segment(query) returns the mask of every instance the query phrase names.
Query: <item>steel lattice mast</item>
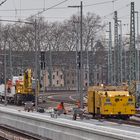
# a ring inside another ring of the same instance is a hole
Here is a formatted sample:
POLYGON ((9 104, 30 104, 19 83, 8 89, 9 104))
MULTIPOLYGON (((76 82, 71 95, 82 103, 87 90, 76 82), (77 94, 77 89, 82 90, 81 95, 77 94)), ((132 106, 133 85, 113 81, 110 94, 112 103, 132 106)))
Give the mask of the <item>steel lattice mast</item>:
POLYGON ((112 79, 113 81, 112 77, 113 79, 112 74, 112 33, 111 26, 111 22, 109 22, 109 42, 108 55, 108 83, 111 84, 112 84, 112 79))
MULTIPOLYGON (((122 82, 122 33, 120 30, 119 38, 118 41, 119 39, 118 48, 118 57, 119 55, 118 59, 118 63, 119 61, 118 66, 118 83, 121 84, 122 82)), ((120 29, 121 31, 121 21, 120 23, 120 29)))
POLYGON ((130 24, 130 43, 129 54, 130 52, 129 57, 130 55, 129 62, 129 82, 133 81, 131 80, 136 80, 136 55, 135 40, 135 13, 134 6, 134 2, 131 2, 131 9, 130 24))
POLYGON ((119 56, 118 41, 118 22, 117 11, 114 11, 114 83, 115 85, 118 84, 119 80, 119 66, 118 68, 119 64, 119 56))

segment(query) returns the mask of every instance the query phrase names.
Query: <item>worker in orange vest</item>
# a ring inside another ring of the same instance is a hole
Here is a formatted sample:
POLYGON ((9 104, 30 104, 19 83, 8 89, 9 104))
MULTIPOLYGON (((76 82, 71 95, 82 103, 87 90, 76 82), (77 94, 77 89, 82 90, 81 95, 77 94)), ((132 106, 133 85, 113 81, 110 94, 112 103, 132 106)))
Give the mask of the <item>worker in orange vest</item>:
POLYGON ((80 108, 80 102, 79 99, 76 103, 77 107, 80 108))
POLYGON ((61 103, 57 105, 57 110, 60 111, 64 112, 65 115, 66 113, 66 109, 65 111, 64 103, 62 101, 61 103))
POLYGON ((61 110, 64 109, 64 103, 62 102, 57 105, 57 110, 61 110))

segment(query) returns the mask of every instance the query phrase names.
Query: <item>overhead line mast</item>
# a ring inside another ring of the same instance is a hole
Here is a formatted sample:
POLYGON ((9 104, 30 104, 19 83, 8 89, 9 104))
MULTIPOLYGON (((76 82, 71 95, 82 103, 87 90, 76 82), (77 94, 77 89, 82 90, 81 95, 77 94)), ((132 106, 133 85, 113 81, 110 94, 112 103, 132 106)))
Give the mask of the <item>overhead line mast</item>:
POLYGON ((112 75, 112 33, 111 26, 111 22, 109 22, 109 42, 108 55, 108 83, 111 84, 112 84, 113 79, 111 78, 113 78, 112 75))
POLYGON ((122 77, 123 79, 122 75, 123 77, 122 72, 122 21, 120 20, 118 20, 120 31, 119 35, 118 36, 118 60, 119 58, 118 63, 118 73, 119 71, 118 75, 119 81, 118 81, 120 85, 122 82, 122 77))
POLYGON ((129 57, 130 57, 129 60, 129 84, 132 80, 136 80, 136 55, 135 40, 135 13, 134 6, 134 2, 131 2, 131 9, 130 24, 130 43, 129 54, 130 52, 129 57))
POLYGON ((118 22, 117 11, 114 11, 114 83, 115 85, 118 84, 119 80, 119 56, 118 41, 118 22))

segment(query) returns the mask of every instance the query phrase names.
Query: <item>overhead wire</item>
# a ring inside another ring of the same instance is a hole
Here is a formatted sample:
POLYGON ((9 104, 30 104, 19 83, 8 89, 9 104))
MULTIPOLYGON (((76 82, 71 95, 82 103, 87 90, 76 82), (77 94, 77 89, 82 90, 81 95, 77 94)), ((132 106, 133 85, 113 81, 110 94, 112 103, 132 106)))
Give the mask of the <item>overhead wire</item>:
MULTIPOLYGON (((56 10, 56 9, 70 9, 68 7, 54 7, 54 6, 59 6, 57 4, 53 6, 48 8, 26 8, 26 9, 16 9, 17 11, 37 11, 37 10, 42 10, 41 12, 44 12, 48 10, 53 9, 56 10), (43 10, 42 9, 43 9, 43 10)), ((111 0, 111 1, 106 1, 106 2, 93 3, 93 4, 83 5, 83 7, 87 8, 86 7, 89 7, 89 6, 97 6, 97 5, 107 4, 107 3, 112 3, 112 2, 115 2, 119 0, 114 0, 114 1, 111 0)), ((15 11, 15 9, 4 9, 4 10, 0 10, 0 11, 15 11)), ((65 1, 68 1, 68 0, 65 0, 65 1)), ((59 5, 61 4, 58 3, 59 5)), ((64 1, 63 1, 64 4, 64 1)))
POLYGON ((49 10, 62 4, 68 1, 69 0, 65 0, 63 1, 62 1, 48 8, 44 9, 41 11, 31 16, 32 17, 34 17, 43 13, 44 13, 44 12, 49 10))
MULTIPOLYGON (((8 11, 12 12, 12 11, 17 13, 17 11, 20 11, 21 14, 21 11, 36 11, 43 10, 31 16, 32 17, 36 16, 37 15, 41 14, 46 11, 52 9, 66 9, 69 7, 56 7, 59 6, 61 4, 66 2, 67 1, 69 0, 65 0, 61 2, 50 7, 45 9, 45 5, 44 8, 35 8, 25 9, 21 9, 21 5, 20 4, 20 9, 17 9, 15 6, 15 9, 8 9, 0 10, 1 11, 8 11)), ((105 4, 117 1, 119 0, 110 0, 108 1, 95 3, 87 5, 83 5, 84 8, 85 6, 85 8, 90 6, 94 6, 98 5, 105 4)), ((56 17, 51 17, 54 18, 56 17)), ((20 16, 21 18, 21 15, 20 16)))
MULTIPOLYGON (((118 11, 119 11, 131 5, 129 4, 126 5, 115 10, 118 11)), ((115 13, 113 12, 110 13, 106 15, 102 16, 102 18, 108 18, 106 17, 111 16, 115 13)))
MULTIPOLYGON (((20 9, 15 9, 17 10, 13 9, 11 9, 7 10, 9 9, 1 10, 0 11, 21 11, 19 12, 24 11, 33 11, 34 9, 34 11, 38 10, 36 11, 40 10, 41 10, 41 11, 31 16, 30 18, 41 14, 46 11, 53 9, 66 9, 69 7, 56 7, 58 6, 68 1, 69 0, 64 0, 48 8, 35 8, 25 9, 21 9, 21 6, 20 9)), ((113 2, 113 3, 119 0, 109 0, 107 1, 101 2, 85 5, 82 6, 85 7, 86 9, 86 7, 99 5, 111 3, 113 2)), ((110 13, 104 16, 102 16, 102 18, 106 18, 111 15, 113 15, 113 12, 110 13)), ((124 7, 120 7, 122 8, 117 9, 117 11, 123 9, 124 7)), ((131 4, 127 4, 125 7, 127 6, 127 7, 131 4)), ((27 18, 23 20, 28 20, 28 18, 27 18)))
MULTIPOLYGON (((57 16, 59 17, 53 16, 55 17, 51 16, 53 17, 49 16, 42 16, 45 18, 58 18, 65 19, 67 17, 61 17, 57 16)), ((14 18, 16 16, 10 16, 6 15, 8 16, 0 16, 1 17, 14 18)), ((30 16, 21 16, 21 18, 28 18, 30 16)))
POLYGON ((118 1, 119 0, 112 0, 110 1, 100 2, 92 4, 82 6, 85 7, 94 6, 99 5, 111 3, 118 1))
POLYGON ((4 4, 7 0, 5 0, 1 2, 0 5, 0 6, 4 4))
MULTIPOLYGON (((58 6, 68 1, 68 0, 64 0, 64 1, 62 1, 46 9, 41 10, 43 10, 33 15, 31 17, 29 17, 23 20, 28 20, 29 18, 31 18, 41 14, 46 11, 58 6)), ((25 22, 20 20, 20 21, 15 21, 16 22, 14 25, 16 25, 18 22, 21 23, 21 22, 25 22), (21 22, 20 22, 21 21, 21 22)), ((10 22, 10 20, 4 20, 4 21, 9 21, 10 22)), ((7 0, 4 0, 7 1, 7 0)), ((21 10, 21 9, 20 9, 21 10)), ((13 22, 13 21, 12 22, 13 22)))
MULTIPOLYGON (((54 5, 48 8, 35 8, 25 9, 21 9, 21 6, 20 9, 14 8, 16 9, 11 9, 7 10, 9 9, 1 10, 0 11, 15 11, 13 12, 21 11, 19 12, 24 11, 34 11, 32 10, 37 11, 41 10, 41 11, 31 16, 32 17, 42 14, 42 13, 51 9, 66 9, 69 7, 56 7, 60 5, 61 5, 61 4, 66 2, 67 1, 69 0, 63 0, 65 1, 61 1, 61 2, 54 5)), ((109 0, 107 1, 101 2, 85 5, 82 6, 85 7, 85 8, 91 6, 95 6, 104 4, 113 3, 119 0, 109 0)), ((114 14, 112 13, 109 14, 105 16, 108 16, 114 14)), ((103 16, 104 18, 106 17, 104 16, 103 16)), ((122 8, 118 9, 119 10, 122 8)))

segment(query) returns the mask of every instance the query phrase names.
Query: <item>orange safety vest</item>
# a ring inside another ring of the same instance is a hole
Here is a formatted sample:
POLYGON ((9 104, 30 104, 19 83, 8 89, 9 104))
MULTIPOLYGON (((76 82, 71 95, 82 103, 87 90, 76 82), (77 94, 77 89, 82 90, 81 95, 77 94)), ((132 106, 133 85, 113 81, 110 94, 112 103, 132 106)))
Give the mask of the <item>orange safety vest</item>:
POLYGON ((64 109, 62 105, 60 104, 58 104, 57 107, 58 110, 60 110, 64 109))
POLYGON ((77 100, 76 104, 79 109, 80 107, 80 102, 78 101, 77 100))

